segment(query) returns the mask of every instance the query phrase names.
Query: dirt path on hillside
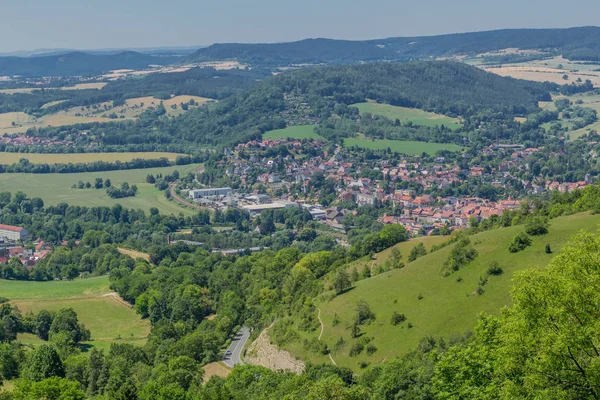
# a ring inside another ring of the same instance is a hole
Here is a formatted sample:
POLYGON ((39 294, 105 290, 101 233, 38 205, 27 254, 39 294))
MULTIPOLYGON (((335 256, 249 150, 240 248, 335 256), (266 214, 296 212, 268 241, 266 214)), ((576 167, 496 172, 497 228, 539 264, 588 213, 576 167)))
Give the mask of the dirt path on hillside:
POLYGON ((120 296, 115 292, 112 292, 104 294, 100 297, 110 297, 114 299, 118 302, 128 307, 129 308, 133 308, 133 305, 132 305, 126 301, 120 296))
MULTIPOLYGON (((321 310, 318 308, 317 307, 318 313, 318 320, 321 326, 321 330, 318 339, 320 342, 324 331, 324 324, 321 319, 321 310)), ((328 353, 328 356, 333 364, 336 366, 337 366, 337 364, 332 357, 330 353, 328 353)))
POLYGON ((255 365, 259 365, 275 371, 287 370, 299 374, 303 372, 305 368, 305 365, 303 361, 296 359, 287 351, 279 350, 276 345, 271 344, 268 330, 272 325, 262 331, 258 338, 250 345, 244 358, 247 363, 255 365))

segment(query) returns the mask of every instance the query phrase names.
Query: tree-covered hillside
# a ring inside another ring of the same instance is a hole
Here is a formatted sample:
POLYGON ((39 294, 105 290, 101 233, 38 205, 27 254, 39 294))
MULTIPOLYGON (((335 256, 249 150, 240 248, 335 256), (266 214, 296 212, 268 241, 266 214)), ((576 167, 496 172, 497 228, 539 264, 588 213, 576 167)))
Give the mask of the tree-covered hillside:
POLYGON ((0 57, 0 76, 11 76, 16 75, 28 77, 49 76, 71 76, 99 74, 117 69, 137 69, 146 68, 151 65, 164 65, 177 62, 180 58, 171 56, 159 57, 130 51, 116 54, 100 55, 94 55, 81 52, 37 57, 0 57))
POLYGON ((569 59, 595 61, 600 61, 600 27, 579 27, 567 29, 517 29, 417 37, 404 37, 359 41, 351 41, 324 39, 310 39, 288 43, 260 44, 217 44, 199 50, 187 59, 191 61, 203 61, 233 59, 253 64, 281 66, 293 64, 314 63, 346 64, 364 61, 379 61, 386 60, 401 61, 420 60, 462 54, 475 54, 509 48, 532 49, 546 50, 551 54, 562 54, 569 59))

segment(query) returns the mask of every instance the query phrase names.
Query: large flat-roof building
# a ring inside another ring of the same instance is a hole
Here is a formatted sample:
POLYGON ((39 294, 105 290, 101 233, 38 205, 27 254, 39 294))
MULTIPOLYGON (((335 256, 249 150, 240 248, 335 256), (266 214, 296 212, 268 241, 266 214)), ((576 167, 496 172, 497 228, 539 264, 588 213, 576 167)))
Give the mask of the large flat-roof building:
POLYGON ((28 231, 21 227, 0 224, 0 238, 5 238, 11 241, 17 241, 21 240, 23 242, 27 241, 28 235, 28 231))
POLYGON ((189 198, 194 199, 211 197, 218 196, 226 196, 232 193, 232 190, 229 186, 224 188, 215 188, 197 189, 193 189, 189 191, 189 198))

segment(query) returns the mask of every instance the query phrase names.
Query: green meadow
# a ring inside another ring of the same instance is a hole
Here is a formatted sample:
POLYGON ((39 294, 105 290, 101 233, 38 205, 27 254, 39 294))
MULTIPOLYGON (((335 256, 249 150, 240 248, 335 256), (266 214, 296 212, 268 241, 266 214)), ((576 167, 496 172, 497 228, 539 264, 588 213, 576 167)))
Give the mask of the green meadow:
MULTIPOLYGON (((344 339, 344 346, 330 353, 337 364, 358 370, 360 363, 376 364, 414 349, 423 337, 430 336, 447 339, 454 335, 460 335, 474 328, 480 313, 498 314, 502 308, 511 304, 510 293, 514 273, 529 268, 544 268, 554 255, 545 253, 545 245, 549 244, 554 253, 558 252, 572 236, 583 230, 590 232, 596 232, 600 223, 600 216, 587 213, 552 219, 549 234, 533 238, 532 246, 518 253, 509 253, 508 246, 513 237, 523 230, 523 225, 488 231, 470 237, 471 243, 479 253, 474 261, 448 277, 441 276, 440 270, 452 249, 452 245, 422 257, 398 270, 393 270, 356 283, 351 290, 330 300, 325 296, 316 301, 324 324, 323 339, 332 350, 340 338, 344 339), (359 356, 349 357, 349 349, 358 339, 351 338, 349 329, 355 317, 358 300, 367 301, 377 318, 369 325, 360 325, 362 338, 370 338, 378 351, 369 356, 364 350, 359 356), (491 261, 497 261, 503 270, 503 275, 489 277, 483 294, 477 294, 480 277, 484 276, 491 261), (390 323, 393 311, 406 315, 407 321, 395 326, 390 323)), ((295 356, 314 362, 326 361, 326 357, 314 355, 297 342, 287 347, 295 356)), ((400 246, 405 262, 412 245, 408 242, 400 246)), ((301 337, 309 338, 320 334, 318 330, 307 335, 302 332, 301 337)), ((379 255, 377 262, 384 262, 387 255, 379 255)))
POLYGON ((179 214, 190 215, 194 214, 194 210, 182 208, 165 197, 164 192, 160 191, 151 184, 145 183, 146 175, 151 174, 155 175, 159 174, 166 175, 178 169, 180 176, 196 170, 200 167, 199 163, 190 165, 143 169, 77 173, 59 174, 38 174, 8 173, 0 174, 0 189, 12 192, 22 191, 31 197, 39 197, 43 199, 46 205, 55 205, 62 202, 74 205, 93 207, 94 206, 112 206, 118 203, 127 208, 142 209, 147 211, 152 207, 156 207, 164 214, 179 214), (110 198, 106 193, 105 189, 71 189, 72 185, 80 181, 93 183, 96 177, 111 180, 112 185, 119 185, 123 182, 138 185, 139 193, 134 197, 115 199, 110 198))
MULTIPOLYGON (((101 349, 108 349, 111 343, 121 343, 144 344, 150 329, 149 322, 140 318, 131 307, 116 298, 109 288, 110 284, 107 276, 84 279, 77 279, 73 281, 32 282, 24 281, 12 281, 0 280, 0 294, 4 297, 9 298, 12 304, 18 306, 22 313, 37 312, 43 309, 50 311, 56 311, 62 308, 73 308, 81 322, 91 331, 92 340, 83 344, 101 349)), ((19 334, 18 338, 21 342, 36 346, 45 342, 32 334, 19 334)))
POLYGON ((271 139, 273 140, 290 138, 293 139, 321 139, 323 138, 314 131, 314 125, 301 125, 299 126, 292 126, 281 129, 265 132, 263 135, 263 139, 271 139))
POLYGON ((353 104, 352 106, 358 108, 361 115, 366 113, 383 116, 389 119, 394 120, 398 119, 403 124, 410 122, 415 125, 431 127, 443 125, 454 130, 463 127, 459 119, 450 117, 443 115, 425 111, 418 109, 371 102, 353 104))
POLYGON ((395 152, 411 155, 419 155, 424 152, 433 155, 441 150, 456 151, 462 150, 462 147, 452 144, 433 143, 412 141, 392 140, 373 140, 365 138, 346 138, 344 141, 344 146, 349 147, 356 146, 362 148, 374 150, 384 150, 388 148, 395 152))

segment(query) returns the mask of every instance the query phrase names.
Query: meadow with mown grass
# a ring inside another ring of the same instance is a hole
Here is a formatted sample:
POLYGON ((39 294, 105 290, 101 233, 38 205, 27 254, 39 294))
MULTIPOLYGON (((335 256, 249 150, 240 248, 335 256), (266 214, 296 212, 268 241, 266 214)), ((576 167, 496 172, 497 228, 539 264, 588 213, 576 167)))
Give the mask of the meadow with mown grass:
POLYGON ((381 140, 377 140, 366 138, 346 138, 344 141, 344 147, 352 147, 354 146, 365 149, 378 150, 385 150, 389 148, 391 151, 409 155, 419 155, 423 153, 434 155, 440 150, 455 151, 461 151, 462 147, 452 144, 434 143, 413 141, 391 140, 387 139, 381 140))
MULTIPOLYGON (((332 351, 331 355, 338 365, 358 370, 361 363, 376 364, 403 354, 415 348, 423 337, 430 336, 447 340, 454 335, 461 335, 473 329, 480 313, 497 315, 502 308, 511 304, 510 293, 514 274, 524 269, 545 267, 554 256, 545 252, 546 243, 555 254, 579 231, 597 232, 600 222, 600 216, 583 213, 551 220, 549 234, 533 237, 532 245, 519 253, 509 253, 508 248, 513 237, 524 230, 523 225, 487 231, 470 237, 471 245, 478 251, 478 257, 458 271, 445 278, 440 271, 455 244, 449 246, 408 263, 407 257, 415 242, 409 241, 398 245, 406 264, 404 268, 382 273, 369 279, 358 281, 352 289, 330 300, 332 293, 326 293, 316 300, 316 305, 321 311, 321 318, 324 324, 322 339, 332 351), (360 300, 367 302, 377 318, 372 323, 360 326, 361 338, 372 338, 370 343, 377 349, 371 356, 364 351, 359 356, 349 357, 349 351, 352 345, 361 339, 352 339, 350 328, 355 318, 357 305, 360 300), (486 277, 486 272, 493 261, 497 261, 504 272, 498 276, 488 276, 481 295, 477 291, 482 277, 486 277), (404 314, 407 320, 397 325, 391 325, 392 312, 404 314), (335 347, 340 338, 345 342, 341 347, 335 347)), ((324 363, 328 359, 305 349, 300 341, 285 347, 294 355, 305 360, 324 363)), ((389 249, 376 257, 375 265, 386 261, 389 249)), ((308 334, 299 331, 301 338, 319 337, 320 329, 308 334)), ((425 242, 428 251, 432 243, 425 242)))
MULTIPOLYGON (((43 309, 50 311, 56 311, 63 308, 72 308, 77 314, 78 318, 91 332, 92 337, 91 341, 82 343, 84 348, 92 347, 108 350, 111 343, 129 343, 141 345, 145 343, 150 330, 150 325, 148 321, 142 319, 135 313, 134 309, 119 298, 110 289, 110 283, 107 276, 84 279, 78 279, 71 281, 53 281, 45 282, 0 280, 0 294, 10 300, 11 304, 16 305, 23 314, 30 312, 36 313, 43 309)), ((23 333, 18 335, 18 340, 34 346, 46 343, 35 335, 23 333)))
POLYGON ((314 125, 301 125, 299 126, 291 126, 281 129, 265 132, 263 135, 263 139, 270 139, 274 140, 291 138, 292 139, 324 139, 314 131, 314 125))
POLYGON ((10 164, 19 162, 20 159, 26 159, 35 164, 48 164, 89 163, 98 161, 111 162, 121 161, 122 162, 130 161, 134 159, 146 159, 150 160, 164 158, 174 161, 180 154, 168 152, 130 152, 90 153, 72 153, 56 154, 0 152, 0 164, 10 164))
POLYGON ((432 127, 444 125, 446 127, 454 130, 463 127, 459 119, 450 117, 443 115, 425 111, 420 109, 403 107, 386 104, 371 102, 352 104, 352 106, 358 109, 361 115, 368 113, 370 114, 383 116, 392 120, 398 120, 403 124, 410 122, 414 125, 432 127))
POLYGON ((194 210, 181 207, 174 202, 167 199, 164 191, 160 191, 152 184, 145 183, 147 174, 166 176, 176 170, 182 175, 198 170, 200 164, 185 165, 157 168, 95 172, 56 174, 40 174, 8 173, 0 174, 0 186, 11 192, 22 191, 30 197, 41 197, 46 205, 55 205, 63 202, 68 204, 91 207, 100 206, 112 206, 119 203, 126 208, 141 209, 147 212, 153 207, 157 207, 162 214, 175 214, 194 215, 194 210), (117 199, 110 198, 104 189, 75 189, 71 187, 80 181, 93 183, 96 177, 111 180, 112 185, 119 185, 124 182, 137 185, 139 190, 135 197, 129 197, 117 199))

